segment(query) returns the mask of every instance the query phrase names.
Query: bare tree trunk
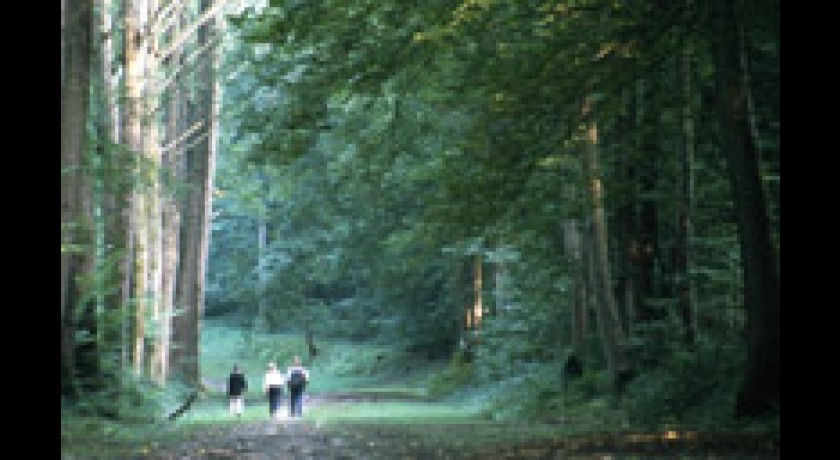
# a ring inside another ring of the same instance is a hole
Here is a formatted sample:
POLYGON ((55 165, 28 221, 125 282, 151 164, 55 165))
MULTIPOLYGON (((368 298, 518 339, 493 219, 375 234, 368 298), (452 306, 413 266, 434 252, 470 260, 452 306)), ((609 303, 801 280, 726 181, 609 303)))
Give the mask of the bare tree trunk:
MULTIPOLYGON (((201 324, 205 307, 207 261, 208 261, 212 218, 212 208, 219 127, 219 96, 221 88, 220 82, 217 77, 219 68, 219 51, 216 45, 212 45, 212 49, 209 53, 211 63, 204 68, 208 100, 206 104, 206 117, 208 121, 209 133, 207 141, 207 150, 203 181, 203 207, 198 281, 198 317, 195 347, 198 355, 201 332, 201 324)), ((224 26, 224 21, 218 21, 213 19, 206 21, 204 34, 200 39, 201 45, 208 45, 215 40, 216 29, 224 26)), ((204 0, 203 10, 209 12, 214 6, 212 0, 204 0)), ((200 379, 200 367, 197 367, 197 379, 200 379)))
POLYGON ((473 294, 474 292, 472 311, 473 328, 477 333, 480 329, 480 325, 483 315, 483 257, 480 251, 474 255, 473 284, 473 294))
POLYGON ((640 121, 637 126, 641 133, 640 153, 639 164, 637 168, 640 190, 639 196, 640 210, 635 240, 636 284, 634 291, 637 296, 636 309, 640 321, 653 321, 664 318, 664 314, 647 300, 658 295, 656 289, 655 264, 659 249, 658 236, 658 220, 657 203, 654 197, 657 187, 659 160, 659 134, 660 114, 655 95, 654 79, 657 75, 653 68, 648 71, 650 78, 638 80, 638 105, 640 121))
POLYGON ((307 347, 310 360, 314 360, 317 356, 318 350, 314 340, 314 335, 309 321, 307 321, 305 328, 305 339, 307 347))
MULTIPOLYGON (((195 316, 194 310, 195 306, 194 291, 197 257, 196 241, 194 228, 198 205, 195 197, 197 184, 195 168, 196 146, 195 138, 201 133, 190 132, 183 140, 183 146, 177 146, 179 166, 178 178, 180 183, 184 184, 184 192, 178 196, 178 212, 180 217, 178 257, 175 292, 175 308, 179 311, 172 319, 172 343, 170 367, 173 377, 185 382, 198 384, 198 380, 190 377, 195 356, 191 355, 191 346, 194 328, 195 316)), ((199 119, 193 93, 185 91, 179 94, 179 117, 178 132, 185 126, 193 126, 199 119)), ((186 11, 178 10, 176 20, 178 33, 188 28, 189 24, 186 11)), ((196 74, 181 74, 178 78, 183 80, 183 86, 187 88, 196 83, 196 74)))
POLYGON ((638 149, 633 147, 633 133, 639 130, 635 120, 636 104, 636 97, 631 88, 624 88, 622 92, 622 108, 618 122, 618 142, 626 151, 619 160, 619 178, 615 182, 616 227, 615 231, 618 249, 616 262, 617 272, 617 291, 616 295, 620 307, 622 326, 625 331, 632 331, 636 313, 635 284, 637 279, 635 261, 631 254, 631 248, 634 243, 636 229, 634 224, 635 206, 638 200, 637 192, 638 170, 638 149))
POLYGON ((498 260, 495 264, 493 275, 494 285, 494 292, 495 306, 492 315, 498 315, 507 310, 511 303, 510 284, 510 274, 507 265, 504 260, 498 260))
POLYGON ((691 260, 691 245, 692 231, 691 218, 693 210, 694 190, 694 176, 693 169, 695 144, 694 133, 694 124, 692 104, 693 95, 692 80, 692 63, 693 55, 690 41, 687 41, 682 58, 682 86, 684 99, 683 103, 682 118, 684 145, 681 171, 680 176, 680 202, 678 207, 675 258, 675 270, 677 277, 677 290, 678 306, 682 323, 685 343, 689 346, 693 346, 695 338, 694 327, 694 319, 693 284, 690 272, 691 260))
MULTIPOLYGON (((180 244, 179 237, 181 218, 179 211, 176 182, 182 178, 179 169, 181 155, 178 143, 181 127, 181 94, 180 79, 176 76, 169 87, 160 91, 168 90, 168 107, 166 113, 166 147, 162 153, 162 169, 169 176, 162 199, 163 242, 162 315, 164 319, 161 328, 161 369, 163 381, 168 381, 171 375, 173 340, 173 323, 175 316, 178 257, 180 244)), ((178 35, 182 4, 176 4, 172 13, 176 18, 172 27, 174 35, 178 35)), ((170 69, 180 65, 181 54, 180 50, 176 50, 169 59, 170 69)))
POLYGON ((62 396, 76 397, 76 375, 80 363, 77 354, 77 313, 83 313, 96 308, 92 301, 86 300, 84 280, 91 274, 93 255, 93 221, 90 206, 90 183, 86 177, 85 158, 89 140, 86 128, 89 104, 92 7, 90 2, 79 0, 68 0, 63 3, 62 68, 62 85, 61 148, 62 170, 61 178, 62 206, 61 218, 62 236, 61 261, 61 356, 62 396))
MULTIPOLYGON (((580 228, 582 237, 582 243, 584 263, 584 277, 586 289, 586 295, 584 299, 584 308, 582 312, 582 326, 584 329, 584 342, 586 353, 590 353, 589 346, 590 333, 596 332, 595 328, 599 327, 598 324, 590 325, 594 313, 596 324, 599 305, 601 298, 598 291, 599 287, 597 268, 597 260, 595 255, 593 225, 591 215, 584 220, 580 228)), ((591 211, 587 210, 585 211, 591 214, 591 211)), ((601 337, 600 332, 596 336, 601 337)))
MULTIPOLYGON (((215 141, 217 129, 217 83, 215 78, 216 50, 210 53, 211 64, 201 68, 196 77, 200 90, 194 107, 196 118, 208 127, 207 132, 199 136, 187 150, 185 159, 187 190, 182 209, 181 250, 178 278, 178 304, 184 311, 173 323, 173 339, 177 348, 177 362, 173 359, 173 364, 184 382, 197 387, 200 383, 199 348, 201 319, 203 315, 206 266, 209 243, 209 227, 212 201, 213 171, 215 167, 215 141)), ((198 46, 210 45, 216 20, 207 15, 218 9, 207 0, 202 0, 201 5, 205 16, 187 28, 191 29, 197 25, 198 35, 198 46)))
MULTIPOLYGON (((171 158, 174 163, 173 175, 177 183, 185 185, 180 193, 174 195, 175 213, 178 217, 177 238, 178 244, 177 248, 175 272, 173 279, 173 316, 171 322, 169 365, 168 372, 172 378, 181 379, 184 372, 186 333, 189 323, 187 316, 189 303, 187 287, 191 282, 190 276, 193 271, 189 269, 194 260, 190 253, 192 247, 187 230, 191 217, 190 197, 192 193, 190 171, 192 135, 191 131, 184 132, 184 128, 192 123, 192 107, 189 95, 190 75, 178 73, 171 83, 173 88, 170 126, 172 130, 170 144, 171 158)), ((173 11, 173 36, 178 36, 186 23, 186 12, 180 7, 173 11)), ((174 50, 170 58, 174 67, 180 67, 185 56, 180 47, 174 50)))
POLYGON ((184 152, 185 171, 184 180, 187 186, 183 197, 179 202, 180 213, 179 246, 179 260, 176 278, 176 306, 180 311, 173 319, 173 330, 172 371, 178 378, 187 382, 197 383, 192 372, 196 357, 193 350, 195 323, 197 319, 195 311, 196 306, 195 291, 198 251, 196 245, 196 233, 197 207, 195 185, 196 181, 195 158, 198 154, 192 146, 184 152))
MULTIPOLYGON (((196 305, 196 290, 198 267, 197 227, 199 205, 196 188, 197 183, 196 158, 200 153, 196 147, 188 147, 184 153, 184 180, 186 187, 183 198, 179 201, 180 214, 179 245, 179 260, 176 278, 176 307, 181 311, 173 319, 173 329, 172 372, 180 379, 186 382, 198 384, 195 373, 197 357, 194 350, 195 338, 195 325, 197 320, 196 305)), ((190 103, 190 114, 194 112, 190 103)))
POLYGON ((135 22, 128 22, 132 6, 129 1, 122 1, 120 13, 124 26, 118 29, 122 42, 121 59, 121 78, 118 84, 118 99, 124 101, 121 113, 117 108, 118 118, 118 139, 128 150, 121 153, 118 166, 124 173, 125 181, 120 188, 120 192, 115 198, 113 205, 120 208, 120 217, 125 228, 124 241, 124 252, 121 264, 123 275, 120 288, 121 304, 120 323, 121 333, 120 368, 125 369, 133 368, 134 304, 133 300, 134 284, 134 230, 133 197, 136 184, 134 169, 136 161, 135 153, 137 145, 140 141, 137 90, 138 81, 134 77, 137 71, 136 54, 133 50, 135 46, 131 38, 135 22))
POLYGON ((459 316, 460 329, 464 335, 470 327, 469 308, 464 305, 466 305, 466 301, 462 287, 463 278, 464 274, 463 261, 461 257, 456 255, 454 259, 455 266, 453 272, 452 284, 455 292, 453 296, 456 304, 456 310, 459 316))
POLYGON ((583 169, 588 187, 592 219, 592 247, 594 258, 595 276, 596 313, 600 327, 602 342, 609 372, 612 376, 616 391, 621 392, 625 383, 630 377, 633 371, 626 348, 625 334, 622 330, 612 284, 608 251, 607 225, 602 195, 603 191, 598 162, 598 134, 596 122, 587 119, 591 112, 591 101, 587 100, 584 105, 583 113, 586 125, 583 153, 583 169))
POLYGON ((727 157, 736 212, 744 281, 743 301, 746 312, 747 360, 744 379, 737 396, 736 415, 740 417, 752 417, 779 410, 780 398, 780 293, 766 200, 759 172, 758 152, 750 129, 746 81, 749 81, 740 59, 744 45, 743 36, 739 31, 741 24, 741 3, 735 0, 721 0, 713 5, 715 74, 720 97, 720 131, 723 150, 727 157))
MULTIPOLYGON (((162 208, 163 232, 162 244, 163 248, 163 267, 161 291, 160 355, 159 360, 161 381, 168 381, 170 373, 170 362, 172 325, 174 310, 177 259, 179 243, 178 238, 178 231, 180 220, 174 197, 170 195, 163 198, 162 208)), ((164 160, 164 164, 167 169, 171 169, 176 161, 168 155, 164 160)))
MULTIPOLYGON (((149 28, 150 21, 146 20, 144 27, 147 43, 144 49, 145 56, 144 77, 145 84, 143 117, 146 128, 143 154, 149 166, 146 216, 148 220, 147 233, 147 256, 148 266, 147 281, 148 315, 150 334, 149 342, 150 348, 145 365, 152 380, 160 384, 164 383, 162 366, 165 359, 166 350, 162 346, 160 332, 166 319, 162 312, 163 239, 161 198, 162 194, 161 181, 161 157, 159 133, 159 118, 153 110, 159 97, 154 84, 158 75, 158 63, 152 52, 157 46, 156 34, 149 28)), ((147 18, 151 18, 157 7, 157 0, 147 0, 147 18)))
POLYGON ((563 222, 565 251, 570 262, 573 272, 572 302, 570 311, 571 315, 571 346, 577 353, 582 354, 586 336, 586 304, 587 300, 584 255, 582 246, 583 242, 578 220, 570 219, 563 222))
MULTIPOLYGON (((126 137, 127 145, 132 155, 141 156, 143 152, 143 100, 142 87, 144 71, 145 37, 143 32, 142 13, 145 3, 141 0, 128 0, 125 7, 126 67, 126 137)), ((145 337, 146 297, 148 273, 147 228, 146 208, 144 184, 140 183, 140 189, 134 189, 131 203, 132 247, 132 295, 135 307, 129 316, 132 323, 132 342, 131 361, 135 374, 142 375, 145 356, 145 337)), ((136 170, 137 174, 142 175, 141 170, 136 170)), ((143 164, 135 160, 134 164, 143 164)))
POLYGON ((95 47, 99 78, 96 91, 99 109, 96 114, 96 124, 98 144, 99 176, 102 185, 98 195, 98 220, 102 222, 98 253, 99 268, 102 277, 100 307, 100 360, 103 377, 118 385, 121 381, 122 362, 120 358, 123 345, 122 326, 122 312, 127 300, 121 288, 124 280, 128 258, 126 254, 128 189, 130 182, 120 149, 116 145, 119 141, 119 113, 117 107, 117 85, 113 70, 114 44, 113 6, 111 0, 96 0, 97 19, 94 24, 94 36, 103 38, 95 47))
POLYGON ((148 310, 148 299, 147 295, 148 289, 148 245, 147 228, 148 224, 146 212, 146 198, 142 191, 136 191, 133 200, 133 217, 132 222, 134 227, 133 284, 133 297, 134 301, 132 366, 136 375, 142 375, 146 358, 145 353, 146 318, 148 310))
POLYGON ((267 331, 267 320, 266 315, 268 306, 266 297, 267 279, 268 276, 266 263, 267 241, 267 217, 260 217, 258 222, 257 247, 257 268, 258 280, 257 313, 254 318, 253 329, 254 334, 267 331))

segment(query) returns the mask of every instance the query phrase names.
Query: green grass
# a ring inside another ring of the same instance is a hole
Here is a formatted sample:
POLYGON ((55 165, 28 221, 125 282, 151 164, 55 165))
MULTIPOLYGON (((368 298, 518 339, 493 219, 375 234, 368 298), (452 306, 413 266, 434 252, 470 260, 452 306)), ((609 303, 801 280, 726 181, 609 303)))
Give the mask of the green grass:
MULTIPOLYGON (((555 414, 554 423, 543 423, 536 417, 523 416, 522 397, 529 393, 543 395, 537 389, 500 382, 470 380, 469 367, 455 363, 430 363, 380 345, 321 340, 318 344, 320 352, 315 362, 305 362, 310 369, 312 380, 307 392, 314 400, 305 405, 303 422, 323 427, 345 438, 362 436, 371 442, 394 442, 394 448, 407 445, 449 448, 454 452, 468 450, 487 452, 529 443, 550 442, 563 436, 625 431, 626 416, 603 399, 576 398, 565 394, 559 404, 543 396, 537 401, 555 414)), ((62 415, 62 458, 125 458, 155 450, 159 446, 229 435, 234 425, 268 421, 268 403, 261 389, 263 373, 268 361, 275 360, 283 367, 296 353, 306 358, 304 337, 296 334, 270 334, 249 336, 240 329, 218 322, 209 321, 203 326, 201 356, 202 379, 210 384, 190 409, 174 423, 163 420, 162 414, 151 424, 114 423, 98 419, 62 415), (245 371, 249 383, 243 418, 231 417, 224 388, 227 377, 235 362, 245 371)), ((166 407, 183 400, 183 393, 168 389, 166 407)), ((281 411, 289 410, 285 400, 281 411)))
POLYGON ((397 352, 386 346, 371 344, 329 341, 317 341, 319 353, 315 360, 309 359, 303 334, 253 334, 217 321, 209 321, 202 327, 201 360, 202 379, 223 387, 234 364, 239 364, 248 382, 250 395, 260 395, 263 376, 269 361, 276 361, 282 370, 290 363, 295 355, 301 356, 305 365, 309 368, 311 382, 307 389, 310 394, 329 392, 366 391, 371 388, 386 388, 396 386, 413 393, 424 393, 432 373, 443 365, 436 363, 419 363, 411 356, 397 352))
MULTIPOLYGON (((268 419, 268 402, 262 390, 263 375, 269 361, 274 359, 282 368, 299 354, 310 371, 310 383, 306 391, 311 398, 323 393, 359 394, 360 398, 373 396, 387 401, 329 403, 309 409, 304 418, 322 423, 373 420, 403 421, 458 419, 474 417, 479 412, 475 406, 464 407, 451 403, 427 403, 420 401, 428 396, 428 387, 435 374, 444 368, 445 364, 420 362, 410 355, 399 353, 388 347, 374 344, 328 341, 318 341, 319 353, 315 360, 309 362, 303 334, 254 334, 218 321, 207 321, 202 328, 201 360, 202 380, 209 384, 201 398, 189 412, 179 419, 180 424, 200 424, 217 422, 260 421, 268 419), (245 411, 241 419, 234 419, 229 415, 224 386, 234 363, 239 365, 247 377, 248 387, 245 397, 245 411)), ((288 408, 285 401, 282 410, 288 408)))
POLYGON ((387 423, 391 424, 402 423, 423 423, 444 422, 451 423, 461 421, 475 421, 480 414, 480 408, 475 406, 461 406, 451 403, 397 402, 351 402, 346 403, 337 403, 314 407, 307 412, 305 418, 320 423, 387 423))

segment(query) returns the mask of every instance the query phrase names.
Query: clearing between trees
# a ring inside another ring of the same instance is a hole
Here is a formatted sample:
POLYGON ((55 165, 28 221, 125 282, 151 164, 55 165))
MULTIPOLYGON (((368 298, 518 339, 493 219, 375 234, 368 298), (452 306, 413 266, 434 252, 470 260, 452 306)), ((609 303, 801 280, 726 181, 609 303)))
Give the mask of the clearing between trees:
MULTIPOLYGON (((440 364, 408 362, 382 364, 382 350, 373 345, 322 343, 323 354, 311 366, 313 381, 305 402, 303 419, 268 420, 268 402, 260 390, 263 360, 275 358, 280 362, 300 351, 301 338, 290 335, 245 336, 241 330, 211 324, 204 329, 203 346, 205 387, 193 404, 177 418, 130 428, 125 426, 85 430, 82 422, 70 428, 63 419, 62 459, 514 459, 543 459, 740 458, 763 459, 780 457, 779 434, 701 431, 678 427, 642 430, 620 425, 621 414, 595 404, 572 407, 551 421, 503 418, 488 411, 488 393, 463 391, 435 397, 427 390, 441 370, 440 364), (229 414, 225 390, 225 375, 235 361, 246 371, 249 385, 243 417, 237 418, 229 414), (393 367, 400 367, 403 372, 395 375, 393 367)), ((289 401, 284 401, 281 412, 286 415, 289 401)))

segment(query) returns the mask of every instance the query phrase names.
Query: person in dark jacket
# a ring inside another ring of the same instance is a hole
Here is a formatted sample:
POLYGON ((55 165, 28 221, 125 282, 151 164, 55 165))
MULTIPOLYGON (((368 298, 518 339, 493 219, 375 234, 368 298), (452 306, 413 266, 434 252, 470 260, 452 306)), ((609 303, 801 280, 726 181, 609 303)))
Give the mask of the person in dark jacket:
POLYGON ((244 374, 240 371, 239 367, 235 363, 233 370, 229 376, 227 389, 228 393, 231 415, 241 416, 244 410, 244 394, 247 389, 247 381, 244 374))
POLYGON ((302 366, 300 356, 295 356, 292 365, 288 367, 285 379, 289 389, 290 401, 289 413, 290 417, 302 417, 303 394, 306 386, 309 380, 309 371, 302 366))

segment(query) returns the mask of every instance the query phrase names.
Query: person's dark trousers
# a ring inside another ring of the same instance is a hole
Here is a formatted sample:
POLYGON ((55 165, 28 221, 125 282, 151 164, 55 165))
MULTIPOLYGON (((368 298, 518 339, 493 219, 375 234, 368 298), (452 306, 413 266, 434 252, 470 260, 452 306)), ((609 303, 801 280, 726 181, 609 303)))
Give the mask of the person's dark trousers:
POLYGON ((303 390, 301 389, 290 389, 290 416, 295 416, 299 417, 302 416, 303 390))
POLYGON ((278 386, 269 386, 268 390, 269 402, 269 408, 270 414, 273 418, 275 416, 279 408, 281 402, 282 394, 282 387, 278 386))

